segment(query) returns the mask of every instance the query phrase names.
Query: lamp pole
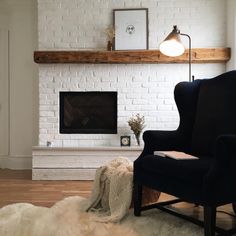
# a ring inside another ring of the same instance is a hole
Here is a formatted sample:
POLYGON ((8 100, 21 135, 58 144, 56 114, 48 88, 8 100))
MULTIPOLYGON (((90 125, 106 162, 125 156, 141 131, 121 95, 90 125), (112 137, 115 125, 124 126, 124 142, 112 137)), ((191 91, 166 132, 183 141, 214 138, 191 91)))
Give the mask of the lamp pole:
POLYGON ((189 43, 189 82, 192 82, 191 69, 191 38, 188 34, 180 33, 180 35, 188 37, 189 43))

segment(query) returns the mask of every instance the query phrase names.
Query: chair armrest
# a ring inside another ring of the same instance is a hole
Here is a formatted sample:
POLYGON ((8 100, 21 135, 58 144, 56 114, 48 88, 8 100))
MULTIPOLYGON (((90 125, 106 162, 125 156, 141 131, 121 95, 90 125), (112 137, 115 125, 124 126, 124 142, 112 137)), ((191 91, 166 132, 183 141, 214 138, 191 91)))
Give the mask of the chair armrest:
POLYGON ((222 183, 230 186, 234 186, 234 181, 236 178, 236 174, 235 170, 236 164, 236 135, 232 135, 228 134, 230 135, 220 135, 217 139, 215 145, 215 153, 214 157, 215 159, 214 163, 204 178, 204 191, 207 196, 211 195, 210 196, 214 199, 213 195, 218 191, 217 189, 222 187, 222 183), (232 182, 233 179, 233 184, 232 182))
POLYGON ((221 165, 224 165, 221 167, 226 167, 229 165, 236 164, 236 135, 234 134, 230 134, 228 135, 221 135, 217 138, 216 142, 215 155, 216 160, 220 161, 221 165))
POLYGON ((206 176, 206 179, 211 177, 215 178, 215 176, 227 175, 235 172, 236 160, 236 135, 220 135, 217 139, 215 145, 215 152, 214 159, 215 159, 214 163, 206 176))
POLYGON ((159 150, 177 150, 186 151, 186 147, 184 146, 186 142, 184 142, 184 138, 183 137, 178 130, 170 131, 149 130, 148 130, 146 131, 145 131, 143 135, 144 145, 144 149, 141 155, 142 156, 150 154, 153 154, 154 151, 159 150))
POLYGON ((144 144, 144 148, 142 152, 138 158, 134 161, 134 181, 137 181, 139 177, 138 177, 141 172, 140 168, 142 167, 141 163, 144 156, 148 155, 152 155, 154 151, 160 150, 178 150, 185 151, 184 147, 182 144, 187 142, 184 142, 183 135, 178 131, 180 130, 170 131, 146 130, 143 135, 144 144))

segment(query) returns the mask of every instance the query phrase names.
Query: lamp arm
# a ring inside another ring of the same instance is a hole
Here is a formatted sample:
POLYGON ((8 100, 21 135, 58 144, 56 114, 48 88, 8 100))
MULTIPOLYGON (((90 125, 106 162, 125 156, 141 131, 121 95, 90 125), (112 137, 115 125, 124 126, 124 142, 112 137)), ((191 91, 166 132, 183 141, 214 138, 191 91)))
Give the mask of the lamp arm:
POLYGON ((188 37, 189 41, 189 82, 192 82, 191 73, 191 38, 188 34, 180 33, 180 35, 188 37))

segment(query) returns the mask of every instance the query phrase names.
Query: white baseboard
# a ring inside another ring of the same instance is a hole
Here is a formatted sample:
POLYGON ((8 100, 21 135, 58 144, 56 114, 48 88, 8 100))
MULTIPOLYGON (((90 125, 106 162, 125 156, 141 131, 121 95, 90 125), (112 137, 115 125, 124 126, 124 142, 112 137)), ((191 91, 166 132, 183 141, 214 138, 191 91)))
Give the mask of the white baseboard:
POLYGON ((0 168, 4 168, 11 169, 15 170, 32 169, 32 156, 0 156, 0 168))

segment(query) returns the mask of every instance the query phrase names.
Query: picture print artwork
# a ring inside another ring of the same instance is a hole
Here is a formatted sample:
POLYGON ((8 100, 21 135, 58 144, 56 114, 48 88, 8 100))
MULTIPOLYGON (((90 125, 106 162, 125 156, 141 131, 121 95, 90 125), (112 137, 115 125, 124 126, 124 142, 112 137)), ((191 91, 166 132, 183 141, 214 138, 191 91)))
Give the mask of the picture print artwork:
POLYGON ((139 9, 115 9, 113 13, 114 13, 114 17, 115 37, 115 50, 143 50, 148 49, 148 9, 146 8, 141 8, 139 9))

